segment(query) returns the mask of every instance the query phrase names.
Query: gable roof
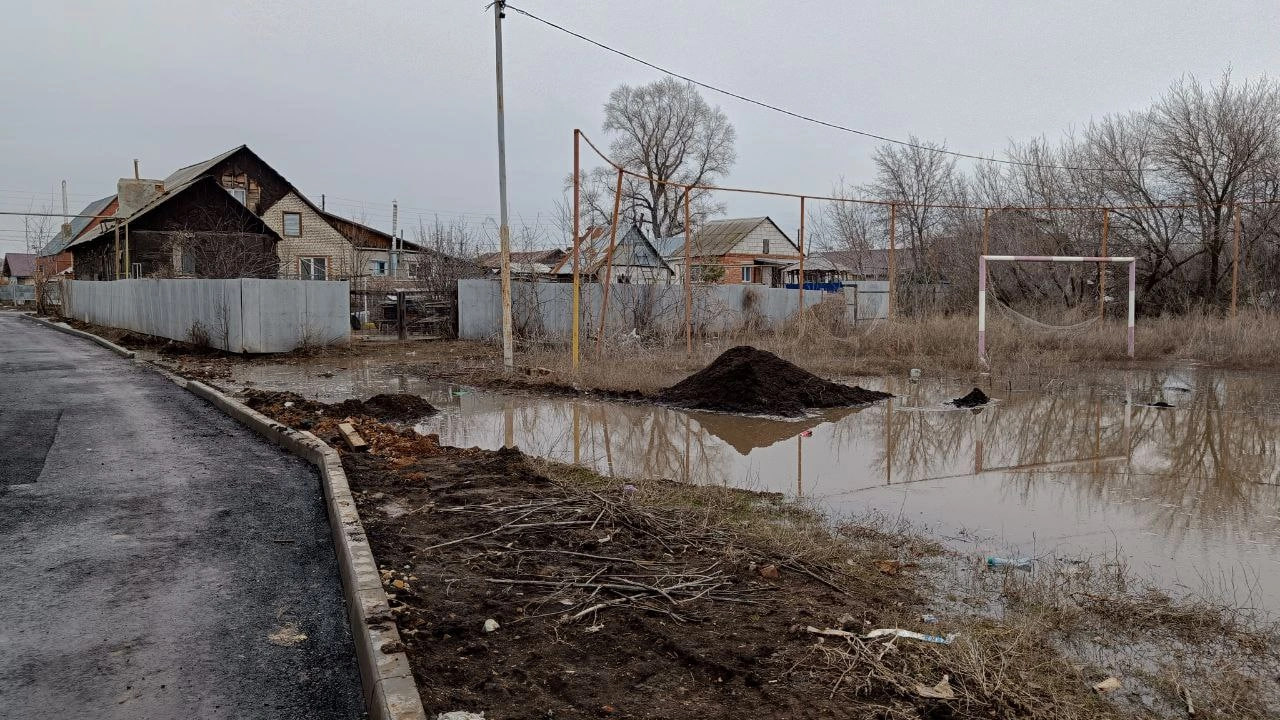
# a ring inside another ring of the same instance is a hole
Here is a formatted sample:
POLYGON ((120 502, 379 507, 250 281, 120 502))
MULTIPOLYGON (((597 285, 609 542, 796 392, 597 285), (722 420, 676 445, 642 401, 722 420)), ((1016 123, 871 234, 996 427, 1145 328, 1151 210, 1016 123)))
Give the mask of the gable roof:
POLYGON ((70 220, 70 232, 68 236, 60 232, 40 250, 39 255, 43 256, 56 255, 64 250, 92 224, 100 220, 98 216, 104 213, 117 196, 113 194, 91 202, 70 220))
MULTIPOLYGON (((120 218, 119 225, 127 225, 137 221, 148 214, 191 189, 206 186, 220 190, 230 198, 230 193, 211 176, 203 175, 171 189, 167 188, 125 218, 120 218)), ((95 225, 96 232, 89 232, 67 245, 67 249, 87 244, 108 234, 106 224, 95 225)), ((279 240, 279 235, 259 217, 237 200, 232 199, 234 206, 239 208, 265 230, 265 234, 269 234, 279 240)))
MULTIPOLYGON (((612 262, 614 266, 658 267, 671 271, 671 267, 656 249, 637 225, 631 224, 621 236, 616 238, 612 262), (641 248, 647 248, 658 264, 647 261, 641 248)), ((580 273, 594 273, 602 267, 608 258, 608 252, 610 241, 610 226, 593 226, 588 228, 580 242, 579 251, 580 273)), ((568 252, 551 271, 560 274, 572 273, 572 252, 568 252)))
MULTIPOLYGON (((888 276, 888 250, 884 248, 870 248, 861 250, 839 250, 814 253, 806 258, 805 270, 827 270, 862 275, 888 276)), ((911 253, 899 248, 895 255, 895 263, 899 271, 910 271, 913 267, 911 253)), ((796 262, 785 270, 798 270, 799 266, 796 262)))
MULTIPOLYGON (((163 182, 165 188, 186 184, 197 178, 206 174, 219 163, 227 159, 240 150, 248 149, 247 145, 243 144, 207 160, 178 169, 165 178, 163 182)), ((261 157, 253 154, 261 161, 261 157)), ((264 165, 270 166, 263 161, 264 165)))
MULTIPOLYGON (((544 264, 552 267, 567 254, 560 248, 547 249, 528 251, 514 251, 509 253, 511 264, 544 264)), ((492 252, 480 255, 476 261, 481 267, 494 268, 500 267, 501 252, 492 252)))
MULTIPOLYGON (((696 231, 691 242, 690 255, 694 257, 708 257, 725 255, 730 252, 749 234, 765 222, 769 223, 791 246, 798 253, 799 249, 791 238, 767 216, 716 220, 709 221, 696 231)), ((660 240, 663 258, 671 258, 683 255, 684 238, 682 234, 660 240)))
POLYGON ((6 253, 3 262, 3 275, 10 277, 35 277, 35 263, 36 255, 28 253, 6 253))

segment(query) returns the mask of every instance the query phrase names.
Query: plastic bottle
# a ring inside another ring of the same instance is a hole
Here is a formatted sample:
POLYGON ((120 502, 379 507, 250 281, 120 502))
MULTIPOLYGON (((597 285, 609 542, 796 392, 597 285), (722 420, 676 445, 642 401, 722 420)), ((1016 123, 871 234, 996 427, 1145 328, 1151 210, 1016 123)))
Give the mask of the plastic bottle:
POLYGON ((1011 567, 1024 570, 1030 570, 1034 561, 1030 558, 1005 558, 990 556, 986 558, 986 563, 988 567, 1011 567))

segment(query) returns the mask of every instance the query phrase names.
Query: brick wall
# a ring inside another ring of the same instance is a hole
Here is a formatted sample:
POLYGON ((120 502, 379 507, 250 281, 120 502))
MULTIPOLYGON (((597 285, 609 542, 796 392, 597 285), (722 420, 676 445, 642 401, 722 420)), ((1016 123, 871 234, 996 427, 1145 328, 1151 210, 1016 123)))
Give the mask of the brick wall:
POLYGON ((366 273, 367 268, 357 266, 357 255, 351 243, 328 223, 294 192, 290 192, 262 214, 262 220, 283 238, 277 245, 277 252, 280 258, 280 277, 297 278, 299 274, 299 257, 324 257, 328 261, 328 279, 341 279, 366 273), (301 237, 290 237, 284 233, 283 212, 298 212, 301 217, 301 237))

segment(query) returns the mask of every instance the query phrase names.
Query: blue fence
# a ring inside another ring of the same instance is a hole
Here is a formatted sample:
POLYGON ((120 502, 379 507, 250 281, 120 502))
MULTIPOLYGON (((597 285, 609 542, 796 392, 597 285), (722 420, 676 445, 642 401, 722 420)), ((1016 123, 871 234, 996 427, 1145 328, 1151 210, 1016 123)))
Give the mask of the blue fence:
MULTIPOLYGON (((841 282, 827 283, 821 283, 807 282, 803 285, 805 290, 813 290, 831 293, 837 293, 842 292, 843 286, 841 282)), ((799 285, 795 283, 787 283, 784 288, 791 289, 798 289, 799 285)))

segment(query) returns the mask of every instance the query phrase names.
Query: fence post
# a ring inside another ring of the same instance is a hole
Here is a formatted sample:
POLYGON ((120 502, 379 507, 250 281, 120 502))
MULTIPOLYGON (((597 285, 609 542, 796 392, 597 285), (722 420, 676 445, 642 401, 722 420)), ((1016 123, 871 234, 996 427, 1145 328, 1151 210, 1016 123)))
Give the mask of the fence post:
POLYGON ((398 340, 403 341, 408 340, 408 331, 406 315, 406 293, 402 290, 396 291, 397 314, 397 324, 398 340))
POLYGON ((579 368, 580 304, 581 281, 579 273, 580 245, 580 160, 579 152, 580 142, 580 129, 574 129, 573 204, 572 230, 573 234, 572 282, 571 359, 572 370, 576 372, 579 368))

